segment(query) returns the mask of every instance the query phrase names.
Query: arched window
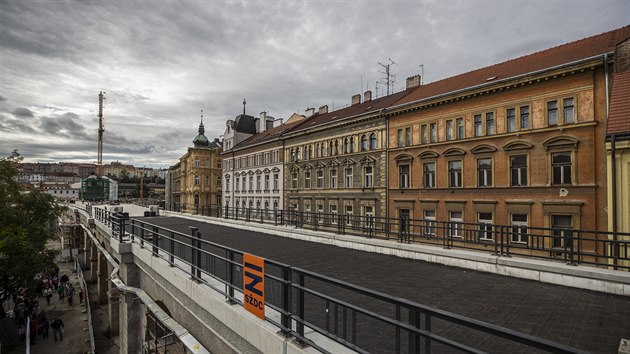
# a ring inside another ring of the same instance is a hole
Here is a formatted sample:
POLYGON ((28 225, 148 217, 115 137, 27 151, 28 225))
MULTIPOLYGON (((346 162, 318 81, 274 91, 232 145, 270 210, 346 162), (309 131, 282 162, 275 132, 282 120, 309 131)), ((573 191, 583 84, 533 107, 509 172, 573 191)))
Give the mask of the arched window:
POLYGON ((370 136, 370 150, 375 150, 377 147, 377 138, 375 133, 372 133, 370 136))
POLYGON ((354 152, 354 139, 355 138, 351 137, 349 143, 350 144, 349 148, 349 152, 352 153, 354 152))
POLYGON ((328 156, 332 156, 333 154, 333 143, 334 142, 330 141, 328 149, 328 156))
POLYGON ((366 135, 362 135, 361 140, 361 144, 360 151, 366 151, 368 147, 368 142, 367 137, 366 135))
POLYGON ((336 140, 334 142, 334 155, 338 155, 339 151, 339 142, 340 141, 336 140))
POLYGON ((295 161, 295 150, 293 149, 291 149, 290 153, 290 157, 291 161, 295 161))

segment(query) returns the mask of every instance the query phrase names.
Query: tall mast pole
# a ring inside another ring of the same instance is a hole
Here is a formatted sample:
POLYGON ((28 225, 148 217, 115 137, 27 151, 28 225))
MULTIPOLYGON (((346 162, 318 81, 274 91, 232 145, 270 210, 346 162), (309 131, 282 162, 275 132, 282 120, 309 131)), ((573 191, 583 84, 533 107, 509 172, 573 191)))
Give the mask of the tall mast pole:
POLYGON ((103 120, 103 104, 104 96, 102 90, 99 94, 99 111, 98 116, 99 120, 98 139, 98 150, 97 175, 99 178, 103 176, 103 167, 102 163, 103 147, 103 135, 104 131, 103 120))

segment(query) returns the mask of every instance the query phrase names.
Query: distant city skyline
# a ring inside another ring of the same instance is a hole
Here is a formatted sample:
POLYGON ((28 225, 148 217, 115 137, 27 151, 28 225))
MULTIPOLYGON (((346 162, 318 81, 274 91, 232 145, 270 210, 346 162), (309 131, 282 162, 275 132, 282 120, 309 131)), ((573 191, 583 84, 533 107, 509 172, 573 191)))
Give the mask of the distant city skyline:
POLYGON ((521 2, 472 1, 424 2, 393 1, 389 2, 352 1, 296 2, 135 2, 119 1, 88 3, 67 1, 29 2, 8 0, 0 3, 0 39, 2 75, 0 82, 0 155, 6 156, 16 148, 27 162, 97 162, 98 92, 106 91, 104 163, 118 162, 163 169, 177 162, 192 144, 203 109, 206 136, 211 140, 223 134, 225 121, 241 113, 243 97, 247 99, 247 113, 256 116, 263 110, 277 118, 288 118, 292 113, 326 104, 337 109, 350 103, 351 96, 369 89, 380 96, 386 91, 383 84, 376 93, 375 82, 382 77, 376 63, 394 60, 395 92, 403 88, 406 77, 424 72, 423 82, 427 83, 630 24, 630 1, 579 1, 567 5, 567 1, 521 2))

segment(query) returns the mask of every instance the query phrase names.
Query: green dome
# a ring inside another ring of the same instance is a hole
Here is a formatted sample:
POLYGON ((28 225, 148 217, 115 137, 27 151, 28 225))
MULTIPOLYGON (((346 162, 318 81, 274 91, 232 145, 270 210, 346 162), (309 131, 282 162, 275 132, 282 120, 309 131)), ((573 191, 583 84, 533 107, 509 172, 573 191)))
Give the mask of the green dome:
POLYGON ((203 124, 202 120, 199 126, 198 134, 193 140, 194 146, 197 147, 208 147, 209 143, 209 142, 206 136, 204 135, 205 131, 203 124))

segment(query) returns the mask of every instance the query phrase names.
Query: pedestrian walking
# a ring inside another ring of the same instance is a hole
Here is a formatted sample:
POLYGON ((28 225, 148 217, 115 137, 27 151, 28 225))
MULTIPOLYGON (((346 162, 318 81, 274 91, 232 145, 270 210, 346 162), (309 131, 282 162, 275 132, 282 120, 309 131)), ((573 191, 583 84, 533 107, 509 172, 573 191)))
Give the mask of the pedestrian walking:
POLYGON ((50 301, 53 295, 52 288, 49 286, 47 286, 44 291, 44 297, 46 298, 47 304, 48 305, 50 305, 50 301))
POLYGON ((75 292, 75 290, 72 284, 68 283, 66 285, 66 294, 68 301, 68 305, 72 306, 73 304, 73 296, 75 292))
POLYGON ((63 332, 64 324, 63 322, 59 317, 52 322, 50 326, 53 330, 53 337, 55 342, 57 342, 57 338, 59 334, 60 341, 63 341, 63 332))
POLYGON ((60 279, 61 285, 65 285, 69 280, 68 276, 64 273, 60 279))
POLYGON ((50 324, 47 318, 44 318, 40 326, 40 330, 42 335, 42 339, 44 340, 48 338, 49 334, 49 330, 50 324))
POLYGON ((83 304, 83 301, 84 293, 82 288, 80 288, 80 290, 78 294, 80 302, 80 304, 83 304))
POLYGON ((65 288, 64 286, 60 284, 57 289, 57 290, 59 297, 59 301, 60 303, 64 302, 65 294, 65 288))

